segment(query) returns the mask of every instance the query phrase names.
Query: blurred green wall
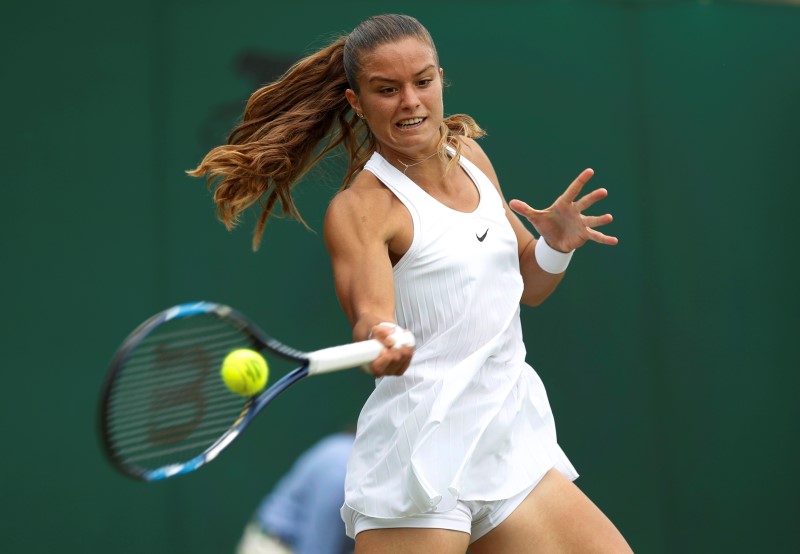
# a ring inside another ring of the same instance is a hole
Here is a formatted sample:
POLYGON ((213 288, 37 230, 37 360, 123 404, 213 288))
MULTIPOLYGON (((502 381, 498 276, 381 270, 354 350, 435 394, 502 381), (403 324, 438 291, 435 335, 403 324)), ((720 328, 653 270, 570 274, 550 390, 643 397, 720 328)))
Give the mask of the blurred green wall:
POLYGON ((521 197, 537 207, 549 204, 584 166, 597 170, 592 184, 611 190, 600 210, 613 212, 620 245, 612 249, 589 245, 579 252, 558 292, 540 308, 523 310, 529 357, 548 387, 563 447, 582 475, 578 483, 620 528, 638 553, 785 552, 794 548, 798 411, 797 282, 794 239, 800 145, 800 8, 774 3, 654 1, 322 2, 190 1, 33 3, 6 1, 0 21, 3 134, 2 298, 5 311, 0 352, 6 371, 0 394, 2 425, 0 552, 230 553, 247 518, 261 497, 302 450, 324 434, 353 421, 372 384, 358 371, 309 381, 286 395, 215 463, 190 476, 162 484, 140 485, 116 474, 102 458, 95 433, 97 396, 107 363, 124 336, 145 317, 176 302, 205 299, 232 304, 291 345, 312 349, 349 340, 349 329, 335 298, 320 232, 325 206, 339 185, 341 162, 333 160, 309 177, 297 191, 300 208, 317 235, 286 219, 271 223, 258 255, 248 249, 254 216, 231 234, 215 221, 209 194, 201 183, 182 174, 229 130, 251 90, 301 56, 375 12, 401 11, 417 16, 434 34, 447 80, 446 111, 471 113, 490 133, 482 142, 493 160, 508 198, 521 197))

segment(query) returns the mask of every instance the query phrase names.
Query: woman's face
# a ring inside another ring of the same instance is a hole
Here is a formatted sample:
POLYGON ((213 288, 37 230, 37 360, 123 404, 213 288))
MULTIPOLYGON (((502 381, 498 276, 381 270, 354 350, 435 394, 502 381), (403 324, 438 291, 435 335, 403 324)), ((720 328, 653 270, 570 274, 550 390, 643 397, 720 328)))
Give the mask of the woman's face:
POLYGON ((361 59, 361 73, 358 78, 359 94, 348 88, 346 95, 350 104, 355 111, 363 114, 370 129, 378 143, 381 153, 389 152, 405 158, 419 158, 434 152, 440 139, 440 125, 443 119, 443 71, 439 67, 432 49, 426 42, 410 37, 397 42, 381 45, 361 59))

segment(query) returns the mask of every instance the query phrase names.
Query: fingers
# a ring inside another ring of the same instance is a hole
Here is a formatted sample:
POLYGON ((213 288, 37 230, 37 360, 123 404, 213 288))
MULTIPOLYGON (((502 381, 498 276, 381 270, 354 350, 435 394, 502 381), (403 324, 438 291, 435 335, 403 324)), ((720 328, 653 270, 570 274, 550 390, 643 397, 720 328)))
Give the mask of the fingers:
POLYGON ((589 229, 588 235, 588 239, 600 244, 608 245, 612 246, 617 245, 619 241, 617 237, 613 236, 606 235, 597 231, 593 229, 589 229))
POLYGON ((568 246, 564 251, 578 248, 589 240, 606 245, 617 245, 618 238, 598 232, 594 228, 612 223, 613 219, 611 214, 596 216, 584 215, 583 212, 609 195, 605 188, 598 188, 577 199, 586 184, 594 175, 594 169, 588 168, 581 172, 554 204, 545 210, 536 210, 523 201, 514 199, 509 202, 509 208, 520 215, 525 217, 550 244, 568 246))
MULTIPOLYGON (((586 195, 579 200, 575 200, 585 185, 594 176, 594 169, 588 168, 581 172, 578 176, 567 188, 560 198, 561 201, 573 204, 576 209, 581 212, 595 203, 608 195, 607 189, 602 188, 598 189, 586 195)), ((509 202, 509 207, 518 214, 528 218, 544 215, 548 210, 537 210, 521 200, 514 199, 509 202)))
POLYGON ((534 209, 526 203, 520 200, 514 199, 509 202, 509 208, 518 214, 524 217, 529 218, 534 217, 543 213, 542 211, 534 209))
POLYGON ((610 224, 613 220, 613 216, 610 214, 606 214, 601 216, 583 216, 583 222, 586 227, 592 228, 600 226, 610 224))
POLYGON ((591 179, 594 174, 594 169, 588 168, 582 171, 574 181, 570 184, 562 195, 562 199, 573 202, 585 185, 591 179))
POLYGON ((581 213, 599 201, 607 197, 609 192, 604 188, 599 188, 585 195, 573 203, 574 207, 581 213))
POLYGON ((377 377, 393 375, 402 375, 409 367, 414 350, 412 346, 396 346, 394 334, 403 330, 380 324, 374 327, 372 338, 378 340, 384 344, 385 348, 378 358, 371 363, 365 370, 377 377))
POLYGON ((413 347, 403 346, 399 348, 388 348, 370 365, 369 370, 375 377, 392 376, 398 376, 403 374, 409 367, 413 353, 413 347))

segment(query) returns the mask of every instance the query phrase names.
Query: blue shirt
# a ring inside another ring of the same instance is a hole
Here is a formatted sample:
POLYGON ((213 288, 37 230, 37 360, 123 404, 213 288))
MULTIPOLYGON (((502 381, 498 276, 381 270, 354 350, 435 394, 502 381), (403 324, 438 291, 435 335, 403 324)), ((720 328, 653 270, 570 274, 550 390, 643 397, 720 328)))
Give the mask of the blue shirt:
POLYGON ((255 515, 256 520, 265 532, 283 541, 297 554, 340 554, 354 551, 354 541, 346 536, 345 527, 340 515, 340 509, 344 501, 344 483, 347 463, 354 441, 354 434, 340 433, 323 438, 300 456, 288 473, 281 478, 272 492, 262 502, 255 515))

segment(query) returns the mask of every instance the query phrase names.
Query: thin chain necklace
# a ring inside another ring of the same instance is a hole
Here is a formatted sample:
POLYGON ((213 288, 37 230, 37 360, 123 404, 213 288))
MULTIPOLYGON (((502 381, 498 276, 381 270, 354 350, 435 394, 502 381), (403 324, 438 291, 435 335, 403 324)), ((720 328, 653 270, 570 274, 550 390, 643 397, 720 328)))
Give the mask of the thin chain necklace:
POLYGON ((434 153, 427 157, 414 163, 410 164, 406 164, 398 158, 397 162, 404 166, 403 173, 405 175, 407 170, 412 167, 416 166, 428 160, 440 152, 436 151, 434 153))

